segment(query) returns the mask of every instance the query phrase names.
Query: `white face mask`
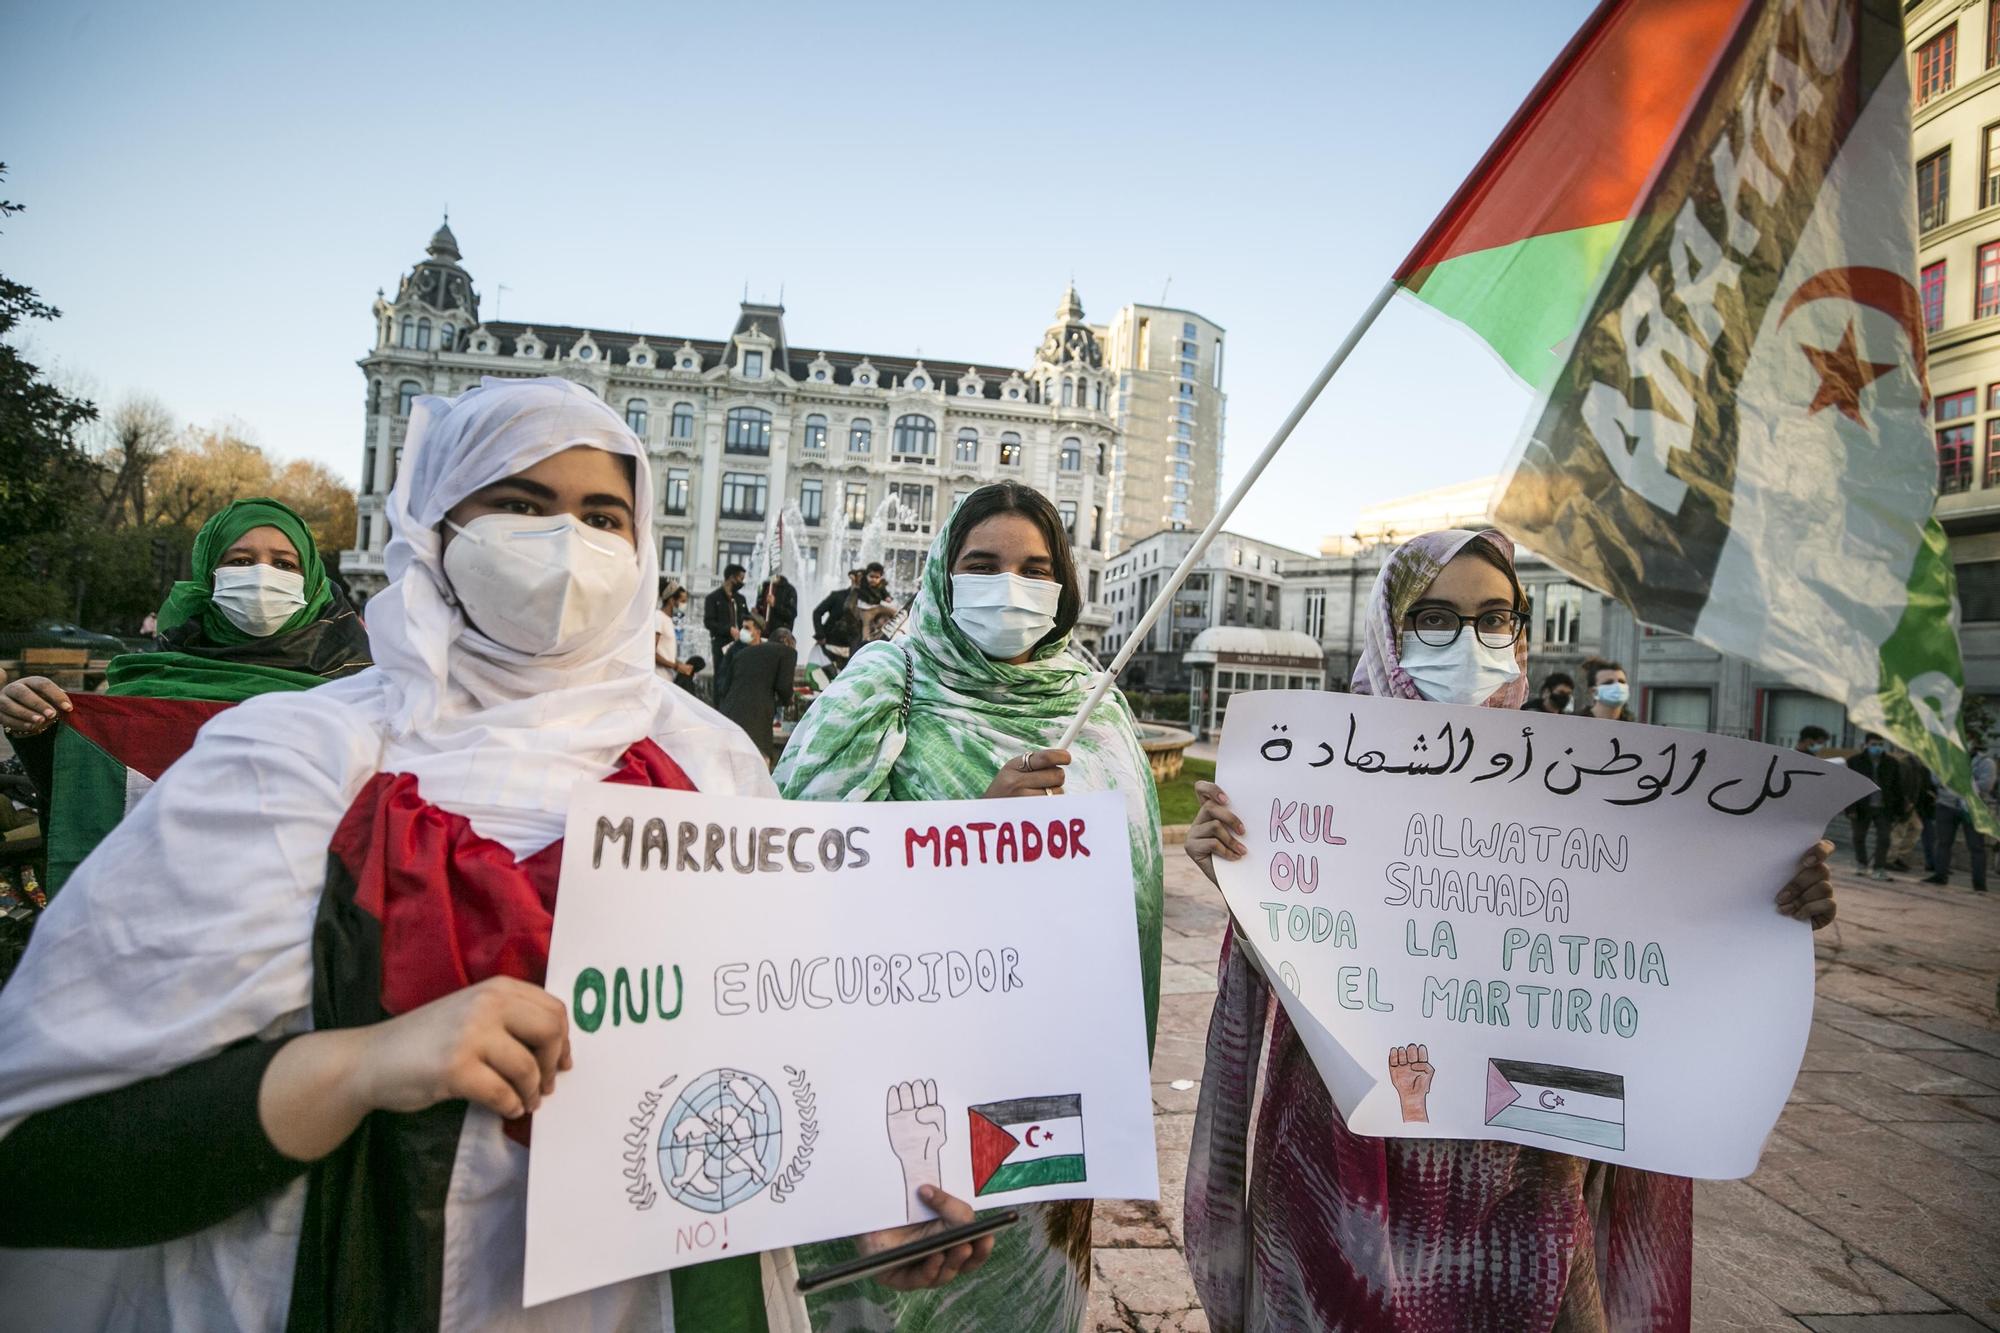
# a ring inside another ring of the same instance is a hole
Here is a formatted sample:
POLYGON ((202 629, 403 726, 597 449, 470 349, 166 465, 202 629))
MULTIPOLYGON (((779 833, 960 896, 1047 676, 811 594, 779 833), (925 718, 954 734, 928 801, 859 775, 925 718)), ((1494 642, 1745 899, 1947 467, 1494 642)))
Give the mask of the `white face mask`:
POLYGON ((952 619, 959 629, 988 657, 1005 661, 1022 655, 1052 631, 1061 595, 1061 585, 1051 580, 1034 580, 1011 574, 953 574, 952 579, 952 619))
POLYGON ((755 641, 752 631, 746 627, 738 631, 738 639, 740 643, 747 645, 751 644, 755 641))
POLYGON ((1607 682, 1596 687, 1596 698, 1599 703, 1614 707, 1621 707, 1629 700, 1629 686, 1621 682, 1607 682))
POLYGON ((1426 699, 1436 702, 1466 705, 1482 705, 1495 691, 1521 676, 1513 644, 1493 649, 1480 641, 1471 626, 1464 626, 1455 642, 1439 648, 1423 643, 1414 632, 1406 631, 1401 636, 1400 664, 1426 699))
POLYGON ((497 643, 531 655, 558 655, 613 621, 629 607, 640 577, 635 550, 615 535, 588 530, 574 515, 542 515, 484 514, 463 526, 451 525, 459 535, 444 551, 443 566, 455 596, 476 628, 497 643))
POLYGON ((281 570, 269 565, 257 564, 248 567, 226 566, 217 568, 213 575, 212 600, 224 617, 246 634, 261 638, 273 634, 306 605, 303 573, 281 570))

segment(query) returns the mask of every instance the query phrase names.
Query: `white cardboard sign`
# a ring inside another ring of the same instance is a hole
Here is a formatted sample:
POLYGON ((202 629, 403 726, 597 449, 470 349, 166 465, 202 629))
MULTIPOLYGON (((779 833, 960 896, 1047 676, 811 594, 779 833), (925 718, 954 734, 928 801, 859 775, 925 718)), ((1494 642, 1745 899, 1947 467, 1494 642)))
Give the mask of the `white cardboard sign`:
POLYGON ((1495 1139, 1678 1175, 1729 1179, 1750 1175, 1796 1077, 1810 1023, 1814 979, 1809 926, 1778 914, 1773 899, 1834 814, 1871 788, 1845 766, 1747 741, 1637 724, 1319 692, 1257 692, 1233 698, 1216 779, 1248 829, 1246 858, 1214 863, 1241 939, 1249 941, 1351 1128, 1372 1136, 1495 1139))
POLYGON ((547 987, 570 1006, 574 1065, 536 1114, 530 1160, 524 1301, 531 1305, 595 1286, 707 1260, 875 1230, 930 1217, 914 1195, 928 1181, 982 1208, 1048 1199, 1157 1196, 1151 1100, 1125 804, 1115 793, 1001 801, 842 804, 727 798, 605 784, 581 788, 569 811, 547 987))

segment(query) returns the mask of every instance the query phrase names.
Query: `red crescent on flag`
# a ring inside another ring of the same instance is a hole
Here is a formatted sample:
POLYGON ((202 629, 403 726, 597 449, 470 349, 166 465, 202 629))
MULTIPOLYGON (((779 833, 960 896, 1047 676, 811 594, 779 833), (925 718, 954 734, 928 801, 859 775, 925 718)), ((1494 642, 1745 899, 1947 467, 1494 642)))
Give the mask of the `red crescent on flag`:
POLYGON ((1040 1131, 1045 1141, 1050 1137, 1047 1132, 1042 1130, 1040 1125, 1033 1125, 1027 1130, 1024 1136, 1025 1145, 1031 1148, 1038 1146, 1035 1135, 1040 1131))
POLYGON ((1901 274, 1877 267, 1839 267, 1818 272, 1800 285, 1788 299, 1778 321, 1779 328, 1803 304, 1830 296, 1881 310, 1895 318, 1912 345, 1925 409, 1930 405, 1921 298, 1913 284, 1901 274))

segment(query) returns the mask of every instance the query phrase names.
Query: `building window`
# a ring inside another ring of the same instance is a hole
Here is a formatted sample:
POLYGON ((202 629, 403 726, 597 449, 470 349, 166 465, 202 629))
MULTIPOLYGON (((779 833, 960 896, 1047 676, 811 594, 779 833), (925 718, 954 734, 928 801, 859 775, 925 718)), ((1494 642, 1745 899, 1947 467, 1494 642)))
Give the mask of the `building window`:
MULTIPOLYGON (((1192 460, 1192 447, 1190 441, 1183 439, 1175 441, 1175 457, 1180 460, 1192 460)), ((1176 463, 1177 475, 1179 475, 1178 469, 1187 464, 1183 463, 1176 463)))
POLYGON ((872 452, 872 427, 869 420, 858 418, 851 423, 848 449, 850 454, 866 455, 872 452))
POLYGON ((1932 333, 1940 331, 1943 323, 1946 273, 1945 261, 1941 260, 1922 269, 1920 277, 1920 285, 1925 331, 1932 333))
POLYGON ((1936 436, 1939 472, 1939 490, 1941 494, 1961 493, 1971 488, 1974 444, 1974 426, 1970 422, 1937 430, 1936 436))
POLYGON ((742 370, 744 377, 752 379, 761 378, 763 373, 764 357, 762 351, 752 350, 745 350, 742 354, 742 370))
POLYGON ((1181 481, 1170 482, 1169 491, 1170 498, 1184 501, 1191 498, 1191 491, 1188 483, 1181 481))
POLYGON ((1195 362, 1191 360, 1183 360, 1180 364, 1180 374, 1182 378, 1192 381, 1197 377, 1197 367, 1195 362))
POLYGON ((1969 389, 1937 396, 1934 408, 1934 419, 1939 425, 1959 418, 1973 416, 1977 410, 1977 391, 1969 389))
POLYGON ((717 569, 724 568, 732 564, 747 566, 752 562, 755 552, 755 542, 738 539, 726 539, 718 542, 717 561, 717 569))
POLYGON ((1983 133, 1981 167, 1980 205, 1982 209, 2000 205, 2000 124, 1986 127, 1983 133))
POLYGON ((596 352, 594 347, 585 344, 576 351, 576 355, 580 360, 589 361, 595 359, 596 352))
POLYGON ((2000 418, 1988 420, 1985 450, 1985 462, 1982 477, 1982 486, 1990 488, 2000 483, 2000 473, 1996 473, 1996 450, 2000 450, 2000 418))
POLYGON ((678 536, 666 536, 662 538, 661 557, 661 572, 665 574, 678 574, 683 572, 685 567, 685 538, 678 536))
POLYGON ((417 350, 429 350, 431 346, 432 328, 429 319, 419 319, 417 327, 417 350))
POLYGON ((416 397, 422 393, 422 386, 414 381, 402 381, 398 387, 398 400, 397 415, 405 417, 410 415, 416 397))
POLYGON ((740 519, 761 520, 765 515, 768 492, 768 477, 761 473, 724 473, 722 480, 721 503, 721 517, 725 519, 740 519))
POLYGON ((1092 533, 1090 541, 1091 548, 1095 550, 1103 550, 1104 508, 1100 505, 1094 505, 1092 512, 1092 533))
POLYGON ((868 488, 866 483, 850 482, 845 485, 843 496, 843 515, 849 529, 856 530, 864 528, 868 520, 868 488))
POLYGON ((401 319, 400 326, 399 346, 406 348, 411 348, 415 347, 414 320, 411 316, 405 316, 401 319))
POLYGON ((1192 399, 1195 393, 1195 388, 1193 384, 1184 382, 1179 385, 1179 392, 1182 398, 1187 399, 1192 399))
POLYGON ((1095 442, 1095 470, 1097 475, 1102 476, 1107 475, 1108 446, 1104 441, 1095 442))
POLYGON ((1075 501, 1063 500, 1058 505, 1059 513, 1064 533, 1073 544, 1077 539, 1078 506, 1075 501))
POLYGON ((643 439, 647 433, 648 409, 646 400, 635 398, 628 401, 625 414, 626 423, 633 433, 643 439))
POLYGON ((389 486, 393 489, 400 475, 400 467, 404 452, 403 446, 397 445, 392 449, 389 482, 389 486))
POLYGON ((1223 342, 1218 338, 1214 343, 1213 352, 1212 377, 1212 386, 1220 390, 1222 382, 1223 354, 1223 342))
POLYGON ((1059 457, 1059 469, 1064 472, 1079 472, 1082 468, 1082 452, 1080 440, 1074 437, 1068 437, 1061 442, 1059 457))
POLYGON ((1697 731, 1708 731, 1712 723, 1711 713, 1712 695, 1708 688, 1655 688, 1649 691, 1648 723, 1697 731))
POLYGON ((729 410, 726 419, 726 452, 737 454, 768 454, 770 450, 771 416, 765 409, 750 407, 737 407, 729 410))
POLYGON ((671 421, 671 437, 677 439, 691 439, 694 433, 694 411, 692 404, 680 402, 673 405, 671 421))
POLYGON ((1193 416, 1194 404, 1184 399, 1177 403, 1177 416, 1184 421, 1191 421, 1193 416))
POLYGON ((2000 313, 2000 241, 1981 245, 1978 251, 1976 318, 1986 318, 2000 313))
MULTIPOLYGON (((361 481, 360 493, 366 495, 374 493, 374 476, 377 458, 377 449, 371 445, 364 448, 364 466, 361 481)), ((365 541, 362 546, 365 550, 365 541)))
POLYGON ((899 532, 928 534, 932 529, 934 518, 934 489, 931 485, 919 483, 898 483, 891 486, 890 493, 899 505, 894 527, 899 532))
POLYGON ((801 481, 800 494, 800 510, 802 519, 810 526, 817 526, 821 523, 823 512, 823 482, 817 478, 808 478, 801 481))
POLYGON ((1198 336, 1197 326, 1192 322, 1184 322, 1183 329, 1183 338, 1187 340, 1195 340, 1198 336))
POLYGON ((441 328, 438 347, 442 351, 452 351, 455 338, 455 326, 450 323, 444 323, 441 328))
POLYGON ((961 427, 957 434, 954 453, 954 462, 962 464, 976 464, 979 456, 979 436, 975 427, 961 427))
POLYGON ((804 435, 804 448, 813 451, 823 451, 826 446, 828 423, 825 415, 811 414, 806 419, 804 435))
POLYGON ((1541 590, 1542 616, 1541 645, 1577 645, 1580 640, 1580 623, 1583 604, 1583 589, 1578 585, 1563 582, 1546 584, 1541 590))
POLYGON ((934 421, 926 416, 912 414, 897 418, 892 435, 892 457, 899 460, 928 462, 936 459, 936 427, 934 421))
POLYGON ((684 515, 688 512, 690 487, 690 471, 686 468, 675 467, 668 469, 664 495, 663 512, 668 515, 684 515))
POLYGON ((359 548, 364 551, 371 549, 372 535, 372 515, 363 515, 360 519, 359 548))
POLYGON ((1316 640, 1323 638, 1326 615, 1327 595, 1325 589, 1309 589, 1305 593, 1303 630, 1308 636, 1316 640))
POLYGON ((1917 190, 1920 231, 1927 232, 1948 222, 1950 151, 1948 147, 1925 158, 1916 165, 1917 190))
POLYGON ((1008 431, 1001 434, 999 446, 999 462, 1001 466, 1014 467, 1020 466, 1022 459, 1022 445, 1021 438, 1017 432, 1008 431))
POLYGON ((1955 82, 1956 44, 1956 25, 1953 24, 1922 45, 1916 53, 1915 103, 1918 107, 1951 90, 1955 82))

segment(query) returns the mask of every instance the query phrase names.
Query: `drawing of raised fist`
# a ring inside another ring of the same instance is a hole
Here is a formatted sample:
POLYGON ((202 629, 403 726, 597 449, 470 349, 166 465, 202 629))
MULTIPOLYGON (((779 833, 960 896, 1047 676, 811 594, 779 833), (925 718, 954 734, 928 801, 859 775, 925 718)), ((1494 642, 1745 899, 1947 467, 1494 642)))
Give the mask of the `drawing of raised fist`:
POLYGON ((1389 1068, 1391 1081, 1397 1092, 1401 1108, 1402 1120, 1407 1123, 1428 1123, 1427 1098, 1435 1076, 1435 1069, 1429 1062, 1427 1045, 1412 1044, 1407 1046, 1392 1046, 1389 1053, 1389 1068))
POLYGON ((886 1120, 890 1145, 902 1167, 909 1221, 916 1222, 929 1214, 922 1206, 917 1192, 926 1184, 941 1188, 941 1152, 946 1139, 946 1113, 939 1101, 934 1080, 915 1080, 892 1085, 887 1092, 886 1120))

